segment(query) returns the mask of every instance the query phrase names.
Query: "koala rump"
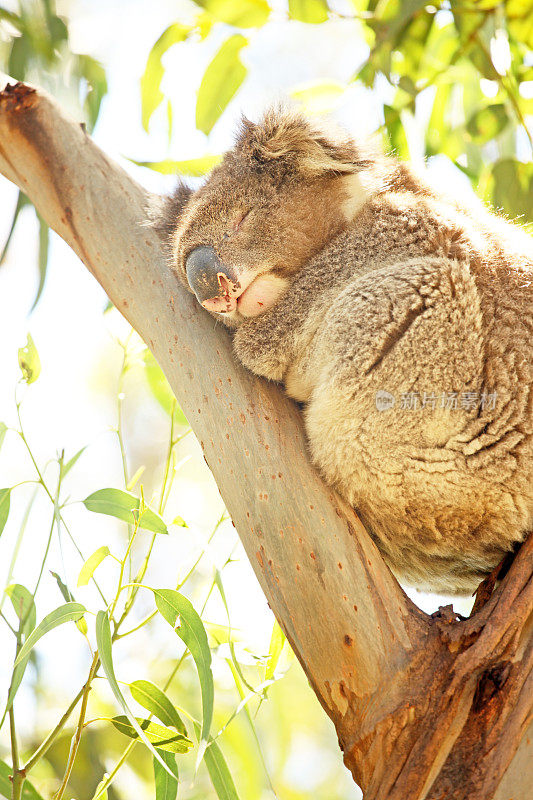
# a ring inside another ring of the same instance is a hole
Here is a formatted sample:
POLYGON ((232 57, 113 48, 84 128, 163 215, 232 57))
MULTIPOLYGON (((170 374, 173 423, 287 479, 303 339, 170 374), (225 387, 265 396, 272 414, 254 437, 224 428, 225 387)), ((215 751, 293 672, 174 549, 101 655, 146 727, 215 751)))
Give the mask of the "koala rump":
POLYGON ((196 193, 180 185, 174 196, 164 201, 156 224, 166 240, 172 269, 209 312, 233 329, 235 354, 252 372, 284 383, 288 394, 305 404, 305 421, 311 455, 326 480, 353 505, 398 579, 429 591, 469 593, 533 527, 533 423, 531 338, 533 327, 533 248, 531 239, 517 226, 477 205, 462 205, 434 189, 407 166, 336 130, 325 130, 294 114, 271 111, 257 125, 244 120, 235 145, 196 193))

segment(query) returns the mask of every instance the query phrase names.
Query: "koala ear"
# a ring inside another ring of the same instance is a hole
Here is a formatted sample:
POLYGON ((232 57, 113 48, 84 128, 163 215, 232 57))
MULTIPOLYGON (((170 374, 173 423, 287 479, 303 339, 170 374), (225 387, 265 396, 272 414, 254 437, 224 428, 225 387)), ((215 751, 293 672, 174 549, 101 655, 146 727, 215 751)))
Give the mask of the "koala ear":
POLYGON ((172 195, 166 196, 154 196, 150 198, 149 204, 147 210, 147 225, 156 231, 164 243, 170 246, 170 242, 171 236, 177 227, 178 221, 183 212, 185 206, 193 193, 192 189, 188 187, 180 181, 177 186, 172 195))
POLYGON ((259 123, 253 123, 243 117, 241 124, 241 132, 237 142, 237 152, 250 157, 260 164, 271 162, 308 176, 316 176, 331 172, 344 174, 357 172, 370 165, 369 159, 364 157, 355 143, 345 132, 331 125, 327 126, 314 124, 300 114, 270 109, 259 123))

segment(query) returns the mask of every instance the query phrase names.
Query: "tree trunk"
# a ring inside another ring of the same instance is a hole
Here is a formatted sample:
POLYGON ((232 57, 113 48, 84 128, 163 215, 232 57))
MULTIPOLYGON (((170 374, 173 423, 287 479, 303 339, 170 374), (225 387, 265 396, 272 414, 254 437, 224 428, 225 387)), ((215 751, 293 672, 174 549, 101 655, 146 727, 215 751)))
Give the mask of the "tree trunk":
POLYGON ((430 617, 415 607, 396 582, 352 509, 323 483, 308 460, 299 411, 279 388, 245 371, 232 357, 230 337, 178 283, 166 265, 159 240, 151 229, 143 225, 148 194, 98 149, 80 125, 68 119, 45 93, 0 77, 0 171, 30 197, 45 220, 70 244, 115 304, 154 352, 197 436, 263 590, 326 713, 334 723, 347 766, 368 800, 527 800, 531 797, 533 750, 531 723, 533 700, 533 537, 522 547, 509 573, 479 611, 467 620, 458 619, 449 607, 430 617))

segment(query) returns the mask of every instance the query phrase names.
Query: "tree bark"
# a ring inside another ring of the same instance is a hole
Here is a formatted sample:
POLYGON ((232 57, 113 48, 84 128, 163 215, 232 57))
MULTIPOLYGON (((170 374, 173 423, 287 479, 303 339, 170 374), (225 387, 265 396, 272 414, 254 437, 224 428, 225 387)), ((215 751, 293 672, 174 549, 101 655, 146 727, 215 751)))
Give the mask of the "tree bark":
POLYGON ((166 264, 158 237, 144 222, 149 195, 94 144, 81 126, 66 117, 47 94, 0 76, 0 171, 30 197, 45 220, 73 248, 115 304, 154 352, 197 436, 265 595, 324 708, 334 723, 347 766, 368 800, 527 800, 531 797, 533 752, 531 733, 533 694, 533 538, 524 544, 508 574, 476 615, 462 621, 447 607, 431 617, 416 608, 396 582, 355 514, 321 479, 309 462, 299 411, 277 386, 248 373, 232 358, 231 339, 178 283, 166 264))

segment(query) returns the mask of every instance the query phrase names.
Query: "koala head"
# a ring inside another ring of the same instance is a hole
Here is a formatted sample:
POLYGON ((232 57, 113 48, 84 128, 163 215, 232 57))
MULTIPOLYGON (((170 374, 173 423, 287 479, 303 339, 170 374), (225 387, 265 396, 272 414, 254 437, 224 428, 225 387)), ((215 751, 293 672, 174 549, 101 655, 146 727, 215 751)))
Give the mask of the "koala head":
POLYGON ((160 226, 170 233, 171 266, 204 307, 232 327, 271 308, 288 289, 295 275, 331 238, 344 229, 368 195, 360 175, 370 164, 353 141, 341 132, 325 132, 297 114, 269 111, 257 125, 244 119, 235 145, 226 155, 199 190, 185 197, 183 187, 176 193, 174 220, 160 226))

